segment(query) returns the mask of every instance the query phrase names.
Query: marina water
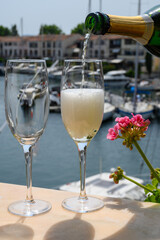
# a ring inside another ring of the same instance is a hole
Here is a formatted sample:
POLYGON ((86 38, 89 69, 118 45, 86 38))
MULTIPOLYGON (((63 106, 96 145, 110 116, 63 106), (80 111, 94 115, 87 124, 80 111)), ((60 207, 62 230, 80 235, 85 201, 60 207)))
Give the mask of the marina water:
MULTIPOLYGON (((79 180, 79 162, 77 148, 73 141, 68 134, 63 125, 60 113, 49 113, 47 125, 44 133, 38 142, 34 150, 33 165, 33 186, 48 188, 57 188, 61 185, 70 182, 79 180)), ((105 172, 109 172, 111 168, 115 168, 120 165, 125 170, 127 175, 134 176, 141 178, 148 182, 150 181, 149 176, 149 171, 138 152, 134 149, 131 151, 122 145, 122 140, 108 141, 106 137, 109 128, 115 125, 114 119, 102 123, 99 131, 89 145, 87 153, 87 167, 86 171, 87 177, 99 173, 100 171, 105 172)), ((10 183, 24 185, 26 184, 25 173, 25 162, 22 148, 18 142, 11 133, 7 124, 0 134, 0 157, 1 161, 0 174, 0 182, 10 183)), ((155 118, 152 121, 147 132, 147 136, 139 142, 142 148, 155 168, 160 166, 160 121, 155 118)), ((4 124, 5 120, 4 103, 4 78, 0 76, 0 127, 4 124)))

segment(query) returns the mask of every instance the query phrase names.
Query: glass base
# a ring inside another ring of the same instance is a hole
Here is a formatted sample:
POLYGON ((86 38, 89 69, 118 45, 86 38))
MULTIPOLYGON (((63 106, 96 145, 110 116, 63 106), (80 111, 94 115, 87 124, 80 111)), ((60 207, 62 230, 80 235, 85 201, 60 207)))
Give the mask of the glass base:
POLYGON ((25 201, 18 201, 13 203, 9 205, 8 209, 11 213, 16 215, 28 217, 44 213, 50 210, 52 206, 51 205, 50 203, 42 200, 34 200, 34 202, 30 202, 23 200, 25 201))
POLYGON ((104 206, 104 202, 102 200, 92 197, 87 197, 87 199, 81 199, 78 197, 74 197, 66 199, 62 202, 62 206, 66 209, 75 212, 79 213, 83 213, 95 211, 102 208, 104 206))

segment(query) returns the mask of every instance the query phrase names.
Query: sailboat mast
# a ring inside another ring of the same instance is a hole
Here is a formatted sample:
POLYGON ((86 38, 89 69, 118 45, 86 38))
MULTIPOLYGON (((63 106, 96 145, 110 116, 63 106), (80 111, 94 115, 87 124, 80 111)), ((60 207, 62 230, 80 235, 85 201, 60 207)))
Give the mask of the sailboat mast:
MULTIPOLYGON (((139 55, 139 44, 140 43, 136 42, 136 51, 135 66, 135 82, 134 97, 134 102, 133 109, 134 113, 136 113, 137 103, 137 85, 138 75, 138 71, 139 55)), ((141 0, 138 0, 138 15, 140 15, 141 11, 141 0)))
POLYGON ((88 13, 92 12, 91 11, 91 0, 89 0, 88 3, 88 13))
MULTIPOLYGON (((100 60, 101 57, 101 35, 99 35, 98 42, 98 56, 100 60)), ((99 0, 99 11, 102 12, 102 0, 99 0)))

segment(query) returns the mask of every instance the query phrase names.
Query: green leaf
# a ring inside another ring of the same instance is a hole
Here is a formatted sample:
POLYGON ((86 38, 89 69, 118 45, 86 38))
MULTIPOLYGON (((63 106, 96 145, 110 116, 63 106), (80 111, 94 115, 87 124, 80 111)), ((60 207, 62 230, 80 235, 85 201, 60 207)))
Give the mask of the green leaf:
MULTIPOLYGON (((155 186, 151 185, 152 184, 147 184, 146 187, 150 190, 152 191, 156 189, 155 186)), ((145 194, 149 193, 149 191, 145 190, 145 194)))
POLYGON ((158 180, 155 178, 153 178, 152 181, 152 185, 157 189, 158 184, 158 180))
POLYGON ((156 203, 156 199, 154 195, 150 195, 143 201, 148 202, 152 202, 156 203))
POLYGON ((160 193, 159 189, 155 191, 153 192, 155 193, 153 193, 155 197, 156 202, 159 203, 160 203, 160 193))

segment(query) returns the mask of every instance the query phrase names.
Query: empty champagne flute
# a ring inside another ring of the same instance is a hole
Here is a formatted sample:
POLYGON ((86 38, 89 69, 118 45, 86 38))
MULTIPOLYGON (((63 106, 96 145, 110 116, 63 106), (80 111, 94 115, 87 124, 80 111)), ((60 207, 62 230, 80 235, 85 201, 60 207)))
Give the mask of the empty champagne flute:
POLYGON ((44 60, 24 60, 19 59, 17 60, 8 60, 6 65, 5 86, 5 108, 6 118, 10 129, 13 135, 18 141, 21 145, 23 149, 25 157, 26 171, 26 176, 27 190, 26 199, 23 201, 18 201, 13 203, 9 205, 8 209, 11 213, 22 216, 31 216, 43 213, 51 209, 51 205, 49 202, 41 200, 34 200, 32 193, 32 148, 38 140, 43 133, 45 128, 48 116, 49 108, 49 99, 48 80, 47 73, 46 64, 44 60))
POLYGON ((67 209, 75 212, 82 213, 94 211, 103 207, 104 205, 103 201, 97 198, 93 197, 88 197, 86 194, 85 185, 86 163, 86 151, 89 144, 98 131, 100 127, 103 118, 104 104, 104 86, 103 77, 102 62, 99 60, 90 60, 88 59, 82 60, 65 60, 65 63, 62 76, 61 91, 61 110, 62 118, 64 125, 70 136, 74 141, 77 146, 79 154, 80 170, 80 193, 79 197, 74 197, 66 199, 62 202, 62 206, 67 209))

